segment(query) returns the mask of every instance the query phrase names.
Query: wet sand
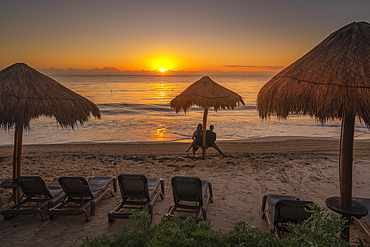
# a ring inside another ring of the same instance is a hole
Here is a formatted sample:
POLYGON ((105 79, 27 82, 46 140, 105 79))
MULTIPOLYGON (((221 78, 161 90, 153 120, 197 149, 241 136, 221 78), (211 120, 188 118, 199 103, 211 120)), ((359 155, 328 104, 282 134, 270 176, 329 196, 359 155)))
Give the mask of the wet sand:
MULTIPOLYGON (((201 160, 201 152, 197 151, 196 158, 185 151, 189 143, 123 144, 72 144, 50 145, 27 145, 23 147, 22 158, 22 175, 41 175, 47 183, 59 176, 116 176, 121 173, 141 173, 150 178, 164 178, 166 196, 164 200, 159 199, 154 208, 154 223, 158 223, 167 211, 173 199, 170 179, 175 175, 197 176, 212 183, 215 201, 208 206, 208 218, 215 229, 229 231, 237 221, 243 220, 253 226, 267 230, 267 222, 259 217, 262 195, 266 193, 298 196, 302 200, 311 200, 325 208, 326 197, 339 196, 338 165, 339 141, 330 139, 303 139, 287 137, 283 138, 266 138, 235 142, 218 142, 219 147, 228 156, 223 158, 213 149, 207 149, 207 160, 201 160)), ((128 220, 118 220, 113 223, 108 223, 107 213, 115 208, 121 197, 119 193, 114 197, 108 195, 98 203, 95 217, 87 223, 84 216, 57 216, 54 220, 41 222, 39 215, 19 216, 9 220, 0 219, 0 246, 18 245, 23 246, 35 245, 54 246, 79 246, 86 237, 96 237, 104 233, 110 235, 122 224, 129 224, 128 220)), ((370 198, 370 152, 370 142, 355 142, 353 176, 353 196, 370 198)), ((0 146, 0 160, 1 178, 11 177, 13 146, 0 146)), ((370 239, 356 223, 351 229, 351 243, 357 243, 359 237, 369 246, 370 239)), ((10 200, 10 196, 1 198, 1 208, 5 208, 10 200)))

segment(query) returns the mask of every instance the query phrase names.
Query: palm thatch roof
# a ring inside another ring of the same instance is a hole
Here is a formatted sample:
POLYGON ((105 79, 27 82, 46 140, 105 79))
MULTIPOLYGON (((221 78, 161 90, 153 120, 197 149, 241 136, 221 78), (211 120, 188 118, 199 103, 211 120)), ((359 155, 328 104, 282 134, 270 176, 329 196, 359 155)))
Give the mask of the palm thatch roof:
POLYGON ((208 76, 204 76, 199 80, 195 82, 191 85, 179 95, 174 98, 170 103, 171 108, 173 108, 178 112, 181 110, 187 111, 192 105, 196 105, 204 109, 207 109, 213 107, 215 111, 222 109, 233 109, 239 105, 244 103, 242 97, 236 93, 220 85, 215 82, 208 76))
POLYGON ((265 118, 275 113, 281 118, 286 118, 290 113, 297 114, 303 114, 312 116, 321 122, 325 122, 329 119, 341 118, 344 104, 348 111, 356 115, 365 122, 368 127, 370 127, 370 24, 365 22, 354 22, 343 27, 330 35, 305 55, 279 73, 263 86, 258 94, 257 101, 258 110, 261 117, 265 118))
POLYGON ((54 80, 23 63, 16 63, 0 71, 0 127, 7 128, 14 125, 22 126, 24 128, 29 127, 29 121, 43 115, 49 117, 55 117, 59 124, 63 127, 71 126, 72 127, 78 123, 82 124, 83 122, 88 120, 90 114, 96 117, 100 118, 100 110, 94 103, 65 87, 54 80))

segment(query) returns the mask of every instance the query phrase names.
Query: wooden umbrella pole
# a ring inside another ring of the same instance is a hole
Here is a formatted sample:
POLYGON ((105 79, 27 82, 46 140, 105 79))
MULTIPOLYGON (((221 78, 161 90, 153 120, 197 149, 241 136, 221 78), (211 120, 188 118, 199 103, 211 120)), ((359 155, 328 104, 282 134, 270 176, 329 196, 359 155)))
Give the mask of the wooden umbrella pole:
MULTIPOLYGON (((22 147, 22 143, 23 127, 18 127, 20 126, 16 125, 14 139, 14 144, 13 163, 13 180, 14 182, 16 177, 20 176, 21 172, 21 159, 22 147)), ((14 203, 16 203, 20 200, 21 194, 20 189, 18 188, 13 188, 13 197, 14 203)))
MULTIPOLYGON (((345 112, 343 117, 344 117, 343 125, 341 153, 341 175, 340 198, 340 205, 345 208, 349 208, 352 207, 352 174, 353 152, 354 133, 355 121, 355 115, 349 112, 344 109, 345 112)), ((349 228, 345 228, 342 233, 344 237, 347 242, 349 241, 349 228)), ((347 220, 347 225, 351 224, 351 216, 344 216, 347 220)))
POLYGON ((202 147, 203 151, 202 158, 204 160, 206 156, 206 128, 207 120, 208 108, 206 108, 204 109, 203 120, 203 136, 202 147))

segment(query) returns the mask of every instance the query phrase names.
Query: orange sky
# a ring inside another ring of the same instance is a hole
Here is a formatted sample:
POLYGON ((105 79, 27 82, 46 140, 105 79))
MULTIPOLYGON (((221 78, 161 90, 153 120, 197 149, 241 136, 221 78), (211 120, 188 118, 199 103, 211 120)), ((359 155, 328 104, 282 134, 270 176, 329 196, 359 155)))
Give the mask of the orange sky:
POLYGON ((81 1, 14 0, 0 2, 1 43, 0 70, 16 62, 24 62, 36 68, 67 70, 68 68, 88 70, 112 67, 120 71, 152 71, 161 68, 176 71, 204 71, 215 73, 220 72, 275 73, 296 60, 310 50, 331 33, 352 21, 370 21, 370 1, 354 0, 350 1, 320 0, 305 1, 301 0, 259 1, 238 0, 228 1, 192 1, 149 0, 125 1, 81 1))

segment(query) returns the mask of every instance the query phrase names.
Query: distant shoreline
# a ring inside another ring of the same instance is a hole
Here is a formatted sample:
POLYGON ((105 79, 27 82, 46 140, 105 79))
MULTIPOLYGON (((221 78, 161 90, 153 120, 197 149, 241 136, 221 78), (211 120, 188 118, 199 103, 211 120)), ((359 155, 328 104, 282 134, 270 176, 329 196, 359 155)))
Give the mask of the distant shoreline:
MULTIPOLYGON (((142 143, 78 143, 46 144, 23 145, 22 150, 22 156, 71 155, 93 155, 97 156, 104 155, 137 156, 192 156, 191 152, 184 152, 191 142, 144 142, 142 143)), ((291 154, 324 154, 337 156, 339 153, 340 140, 332 138, 321 138, 291 137, 272 137, 258 138, 236 141, 217 141, 218 145, 223 152, 228 155, 235 155, 251 153, 257 154, 261 153, 265 154, 270 153, 274 154, 278 153, 291 154)), ((354 145, 354 155, 369 155, 370 145, 370 140, 357 140, 354 145)), ((13 154, 13 145, 0 146, 0 157, 11 157, 13 154)), ((208 148, 206 152, 210 155, 218 155, 217 151, 212 148, 208 148)), ((197 151, 195 156, 201 156, 201 151, 197 151)))

